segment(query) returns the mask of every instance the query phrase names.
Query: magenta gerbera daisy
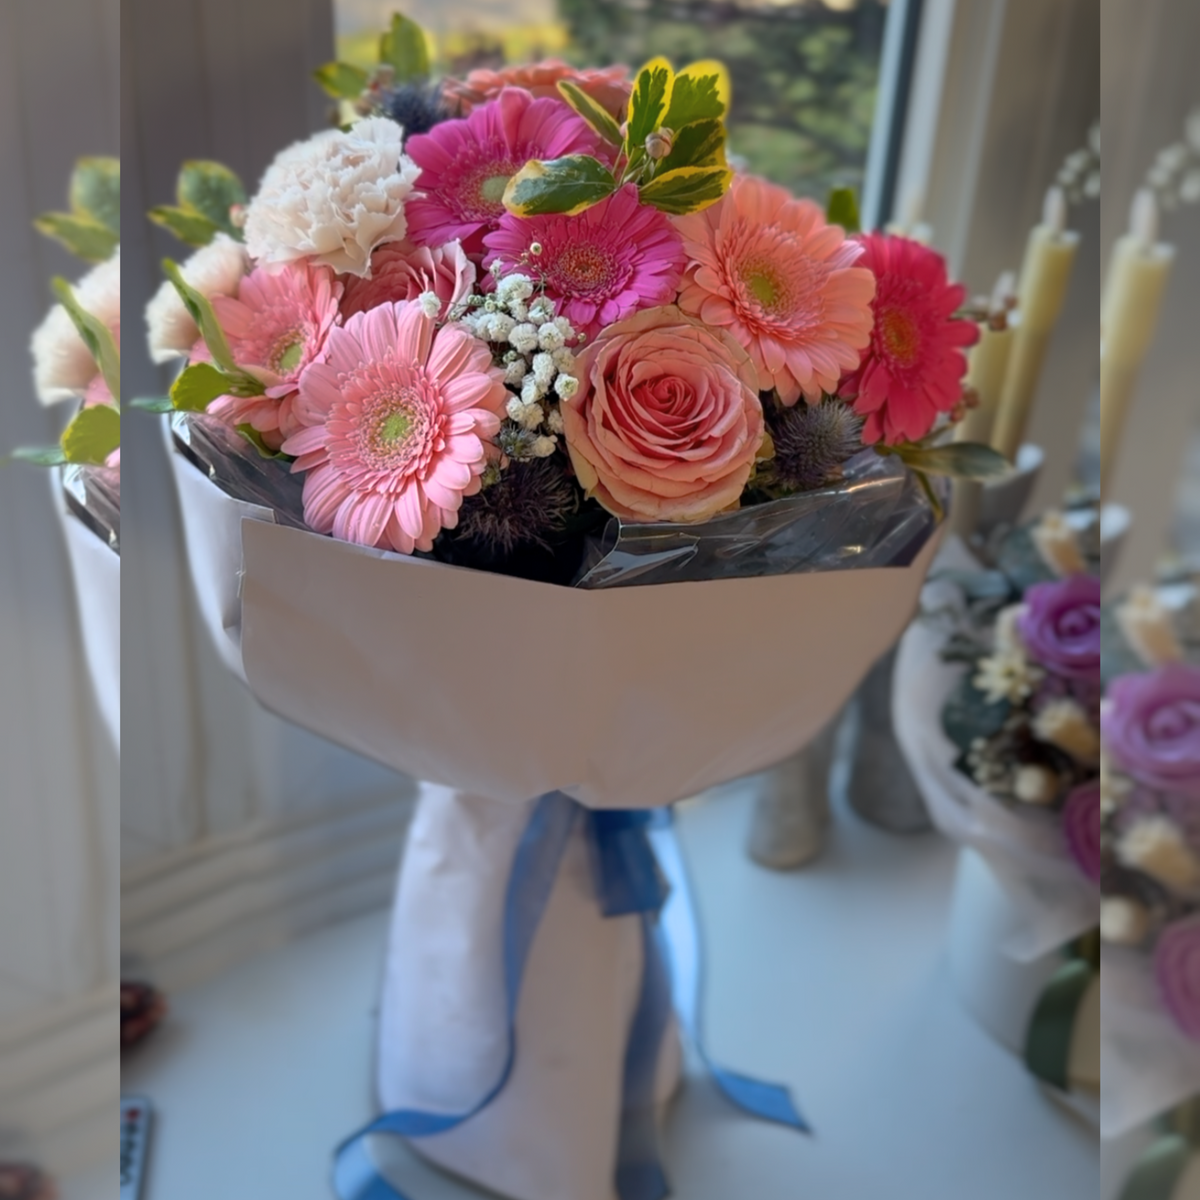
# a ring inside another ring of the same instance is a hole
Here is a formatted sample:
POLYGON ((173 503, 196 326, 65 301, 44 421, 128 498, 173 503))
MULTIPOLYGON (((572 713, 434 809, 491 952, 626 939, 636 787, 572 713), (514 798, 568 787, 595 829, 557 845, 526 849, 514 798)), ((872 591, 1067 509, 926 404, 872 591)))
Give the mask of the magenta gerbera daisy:
MULTIPOLYGON (((344 288, 327 267, 291 263, 273 273, 259 267, 242 280, 236 296, 214 296, 211 303, 236 364, 263 384, 262 395, 251 397, 222 396, 212 403, 207 411, 234 425, 249 424, 275 449, 291 429, 290 408, 302 371, 322 355, 329 333, 339 319, 339 302, 344 288)), ((201 344, 193 358, 208 357, 201 344)))
POLYGON ((407 201, 408 237, 418 245, 439 246, 458 238, 470 255, 482 254, 484 234, 504 216, 503 194, 510 178, 531 159, 551 159, 572 154, 603 155, 600 139, 566 103, 549 97, 536 99, 520 88, 505 88, 496 100, 479 106, 465 118, 442 122, 426 134, 414 135, 406 142, 406 151, 422 170, 415 187, 423 196, 407 201))
POLYGON ((758 371, 759 390, 775 389, 786 406, 804 398, 818 404, 824 392, 833 392, 844 373, 857 367, 871 327, 870 301, 876 288, 870 272, 855 264, 863 251, 838 227, 827 223, 820 208, 810 200, 795 199, 784 189, 753 176, 738 176, 722 200, 706 209, 677 219, 689 263, 678 306, 707 324, 727 328, 747 350, 758 371))
POLYGON ((547 216, 519 218, 507 213, 497 229, 485 237, 487 268, 498 259, 506 271, 515 269, 536 274, 543 284, 547 295, 558 303, 558 312, 590 337, 636 311, 673 302, 685 264, 682 241, 670 218, 655 208, 639 203, 637 186, 630 184, 596 205, 575 216, 547 216), (541 251, 534 259, 530 247, 538 242, 541 251))
POLYGON ((284 442, 284 452, 298 456, 292 471, 306 473, 303 494, 305 521, 315 530, 344 540, 406 553, 430 549, 439 530, 456 526, 463 497, 477 493, 509 394, 488 346, 460 328, 449 326, 437 331, 416 300, 384 304, 354 316, 331 332, 324 361, 310 365, 302 377, 294 414, 304 428, 284 442))
POLYGON ((911 239, 874 234, 859 239, 865 250, 860 263, 872 271, 877 281, 871 339, 858 370, 842 383, 841 393, 866 420, 862 439, 867 443, 919 440, 932 430, 940 413, 951 411, 960 400, 967 362, 962 350, 977 341, 978 329, 973 321, 952 317, 966 297, 966 288, 948 282, 944 258, 935 251, 911 239))

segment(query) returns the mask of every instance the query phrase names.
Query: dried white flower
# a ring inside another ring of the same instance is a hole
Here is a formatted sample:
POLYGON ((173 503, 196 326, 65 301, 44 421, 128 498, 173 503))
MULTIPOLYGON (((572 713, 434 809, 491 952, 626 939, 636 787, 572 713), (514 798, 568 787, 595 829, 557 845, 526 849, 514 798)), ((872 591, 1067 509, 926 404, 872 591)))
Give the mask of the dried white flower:
POLYGON ((1182 660, 1183 649, 1176 634, 1170 613, 1154 589, 1141 585, 1133 589, 1126 600, 1117 607, 1115 616, 1124 638, 1145 665, 1155 667, 1182 660))
POLYGON ((553 454, 557 447, 557 439, 552 436, 540 436, 532 443, 531 452, 535 458, 544 458, 553 454))
POLYGON ((1133 822, 1117 842, 1116 850, 1118 859, 1127 866, 1141 871, 1173 891, 1182 894, 1195 892, 1200 886, 1200 862, 1187 843, 1180 830, 1171 819, 1165 816, 1148 816, 1133 822))
POLYGON ((1044 766, 1036 764, 1025 764, 1018 767, 1013 780, 1013 793, 1016 799, 1024 803, 1036 805, 1050 805, 1056 798, 1059 791, 1059 780, 1055 772, 1044 766))
POLYGON ((1070 699, 1057 699, 1048 704, 1033 718, 1032 729, 1035 737, 1048 744, 1056 746, 1085 766, 1098 766, 1100 759, 1100 734, 1081 705, 1070 699))
POLYGON ((1025 656, 1025 649, 1019 633, 1018 624, 1027 607, 1022 604, 1013 604, 1002 609, 997 616, 995 627, 995 648, 1000 654, 1025 656))
POLYGON ((509 344, 521 354, 530 354, 536 351, 538 344, 537 329, 532 323, 523 323, 515 326, 509 334, 508 339, 509 344))
POLYGON ((1100 914, 1100 931, 1102 939, 1110 944, 1136 946, 1144 941, 1149 929, 1149 914, 1144 905, 1132 898, 1123 896, 1113 896, 1102 899, 1100 914))
POLYGON ((579 380, 575 377, 565 374, 560 374, 555 382, 555 391, 562 400, 571 400, 579 391, 579 380))
MULTIPOLYGON (((241 281, 250 268, 249 257, 243 245, 224 233, 218 233, 210 244, 196 250, 179 268, 184 280, 206 298, 236 295, 241 281)), ((164 281, 147 306, 146 317, 150 354, 155 363, 162 364, 188 354, 200 336, 198 328, 170 281, 164 281)))
POLYGON ((989 703, 995 704, 1005 700, 1018 705, 1031 695, 1042 674, 1039 668, 1028 662, 1022 653, 998 652, 979 661, 973 681, 975 687, 984 693, 989 703))
POLYGON ((1032 539, 1039 555, 1048 568, 1061 578, 1086 572, 1086 566, 1077 535, 1061 512, 1049 510, 1032 530, 1032 539))
POLYGON ((383 117, 370 117, 357 121, 348 131, 329 130, 284 149, 267 169, 258 192, 248 205, 245 230, 247 247, 253 260, 268 265, 281 265, 301 258, 324 264, 339 272, 369 277, 371 252, 380 244, 403 239, 407 229, 405 203, 421 170, 403 151, 403 129, 396 123, 383 117))

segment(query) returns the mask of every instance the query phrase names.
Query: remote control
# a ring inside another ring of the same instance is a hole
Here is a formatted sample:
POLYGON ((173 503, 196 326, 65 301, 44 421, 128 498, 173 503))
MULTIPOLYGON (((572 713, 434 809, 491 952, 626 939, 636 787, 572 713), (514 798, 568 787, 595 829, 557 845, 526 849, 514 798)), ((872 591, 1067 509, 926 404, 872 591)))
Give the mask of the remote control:
POLYGON ((121 1102, 120 1162, 120 1200, 139 1200, 142 1196, 143 1181, 151 1123, 152 1110, 148 1100, 143 1097, 122 1097, 121 1102))

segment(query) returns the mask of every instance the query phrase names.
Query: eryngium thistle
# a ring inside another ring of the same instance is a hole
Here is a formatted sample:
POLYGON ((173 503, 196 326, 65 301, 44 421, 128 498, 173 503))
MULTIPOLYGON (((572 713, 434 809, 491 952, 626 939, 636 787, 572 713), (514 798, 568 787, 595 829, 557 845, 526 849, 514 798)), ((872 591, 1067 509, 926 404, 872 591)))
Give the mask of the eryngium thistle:
POLYGON ((495 552, 509 554, 520 545, 533 544, 548 548, 550 539, 561 533, 578 506, 578 493, 560 454, 546 458, 512 462, 497 482, 464 501, 460 510, 456 538, 470 540, 495 552))
POLYGON ((427 133, 438 124, 449 119, 452 115, 446 107, 437 88, 414 85, 402 85, 394 88, 381 89, 374 99, 374 111, 395 121, 403 127, 405 140, 411 135, 427 133))
POLYGON ((791 407, 768 410, 768 419, 775 450, 774 471, 779 483, 795 491, 813 490, 838 480, 844 463, 862 448, 861 437, 863 422, 847 405, 835 400, 826 400, 815 406, 803 402, 791 407))

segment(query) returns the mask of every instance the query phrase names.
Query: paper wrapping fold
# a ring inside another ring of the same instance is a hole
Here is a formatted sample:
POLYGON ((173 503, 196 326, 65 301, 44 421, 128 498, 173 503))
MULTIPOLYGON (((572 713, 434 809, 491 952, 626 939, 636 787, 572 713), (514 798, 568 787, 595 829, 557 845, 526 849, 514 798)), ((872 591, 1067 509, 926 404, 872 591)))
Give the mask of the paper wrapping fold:
POLYGON ((119 751, 121 702, 120 685, 120 556, 97 534, 66 509, 57 470, 53 475, 55 507, 61 522, 74 582, 83 648, 99 711, 119 751))
MULTIPOLYGON (((192 569, 206 625, 225 658, 269 709, 336 742, 426 781, 399 882, 381 1025, 379 1080, 382 1101, 448 1112, 470 1109, 497 1081, 505 1035, 498 927, 515 848, 534 799, 557 788, 596 809, 660 806, 784 759, 820 729, 909 620, 937 538, 907 567, 583 591, 483 573, 359 547, 271 523, 265 510, 230 499, 179 453, 172 453, 192 569)), ((515 1074, 500 1099, 456 1130, 413 1143, 427 1157, 518 1200, 612 1200, 623 1057, 642 967, 637 921, 600 916, 579 835, 575 836, 535 944, 517 1016, 519 1049, 515 1074)), ((660 1095, 666 1098, 678 1074, 678 1045, 672 1034, 660 1065, 660 1095)), ((374 1150, 386 1170, 386 1138, 374 1150)))

